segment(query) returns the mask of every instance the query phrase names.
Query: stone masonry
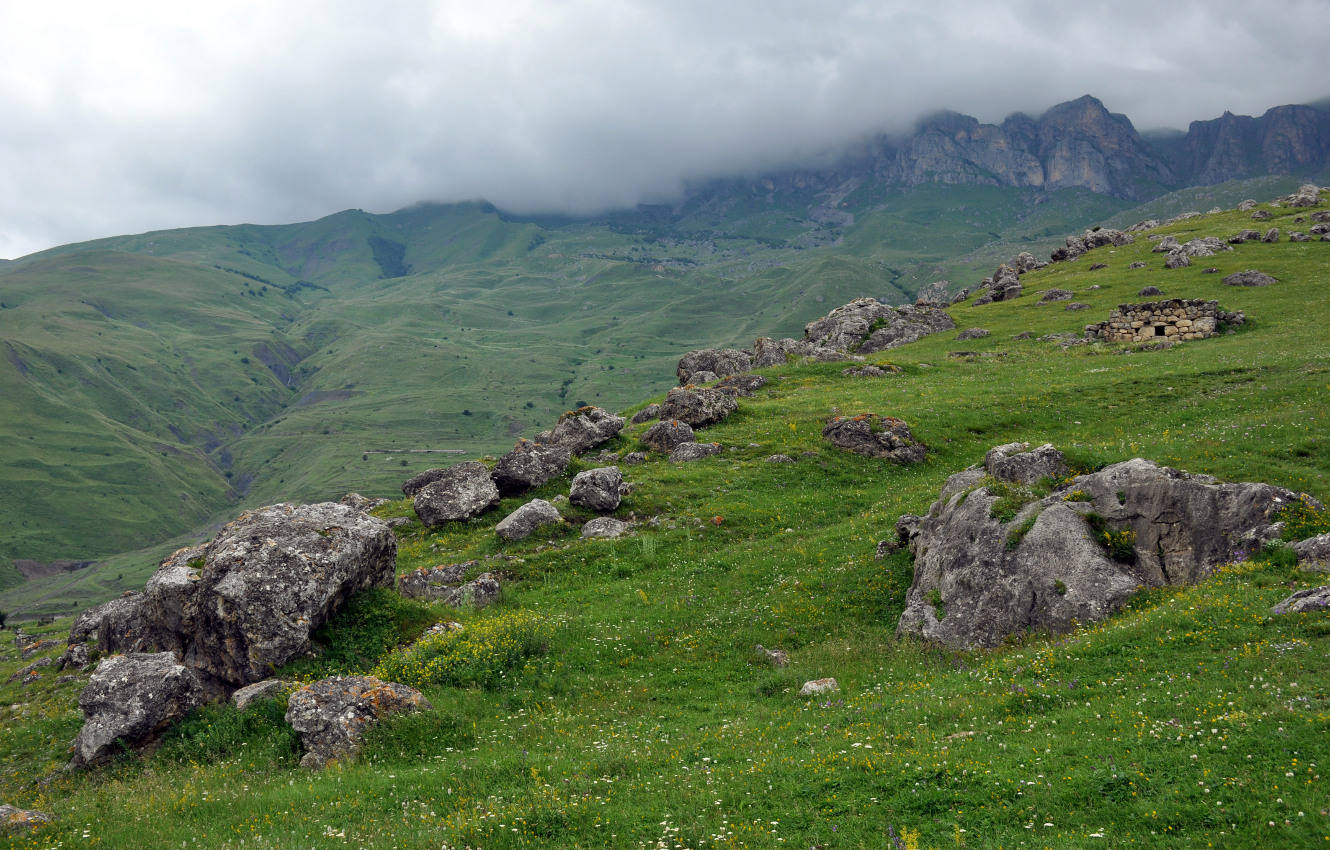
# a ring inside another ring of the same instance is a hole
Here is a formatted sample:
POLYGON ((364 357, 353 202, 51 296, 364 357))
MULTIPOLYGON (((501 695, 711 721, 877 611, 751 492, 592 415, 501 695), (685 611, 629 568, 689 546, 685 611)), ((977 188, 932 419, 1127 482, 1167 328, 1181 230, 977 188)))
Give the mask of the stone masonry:
POLYGON ((1217 301, 1193 299, 1172 299, 1164 301, 1119 305, 1105 322, 1085 326, 1086 336, 1112 342, 1143 342, 1165 340, 1172 342, 1201 339, 1216 335, 1222 326, 1241 325, 1245 320, 1244 313, 1221 311, 1217 301))

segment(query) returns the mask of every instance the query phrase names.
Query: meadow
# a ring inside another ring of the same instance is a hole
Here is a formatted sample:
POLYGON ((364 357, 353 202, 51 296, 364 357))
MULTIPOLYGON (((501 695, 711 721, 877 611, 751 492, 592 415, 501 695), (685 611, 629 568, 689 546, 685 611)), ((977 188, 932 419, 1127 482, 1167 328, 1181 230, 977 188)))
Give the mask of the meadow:
MULTIPOLYGON (((315 773, 298 768, 299 748, 276 699, 248 710, 209 706, 175 729, 157 750, 84 773, 65 772, 83 678, 0 684, 0 801, 54 813, 54 826, 10 840, 17 847, 433 848, 576 847, 1294 847, 1330 842, 1330 787, 1322 777, 1330 728, 1330 625, 1323 614, 1272 617, 1268 608, 1296 588, 1324 583, 1325 576, 1298 571, 1280 551, 1248 553, 1196 587, 1142 590, 1123 613, 1064 635, 1020 635, 998 650, 953 652, 893 636, 913 570, 907 551, 874 558, 901 513, 924 513, 947 477, 1006 441, 1054 442, 1081 472, 1136 456, 1229 480, 1267 480, 1330 502, 1330 348, 1330 242, 1247 244, 1173 271, 1143 238, 1025 275, 1025 297, 1007 303, 949 308, 959 328, 985 327, 992 335, 958 344, 950 331, 867 359, 902 371, 876 380, 842 377, 843 364, 786 365, 762 370, 770 382, 702 438, 725 445, 722 455, 678 466, 658 457, 623 470, 634 488, 615 515, 639 521, 629 538, 582 542, 576 528, 588 515, 562 503, 568 525, 518 543, 500 543, 492 527, 523 500, 510 499, 480 520, 430 531, 414 521, 399 529, 399 572, 474 558, 505 576, 503 602, 483 611, 445 610, 377 591, 359 599, 318 635, 327 652, 283 671, 297 680, 378 669, 415 677, 435 709, 377 726, 358 758, 315 773), (1071 342, 1148 284, 1173 297, 1212 298, 1249 319, 1238 332, 1161 350, 1071 342), (828 417, 865 412, 903 417, 930 451, 926 463, 904 468, 838 451, 819 437, 828 417), (434 620, 458 619, 474 637, 415 657, 399 649, 434 620), (1252 267, 1278 278, 1269 288, 1227 288, 1222 277, 1252 267), (804 680, 834 675, 840 691, 811 699, 796 696, 804 680), (1089 310, 1038 302, 1039 289, 1069 288, 1089 310), (790 667, 776 670, 753 653, 756 644, 789 652, 790 667), (796 463, 766 463, 778 451, 796 463)), ((1253 224, 1246 212, 1189 218, 1158 231, 1179 236, 1229 235, 1253 224)), ((629 427, 608 449, 634 451, 645 425, 629 427)), ((1288 232, 1298 211, 1275 208, 1271 225, 1288 232)), ((551 500, 568 488, 561 478, 530 494, 551 500)), ((395 501, 376 513, 412 517, 409 501, 395 501)), ((0 663, 2 681, 23 663, 12 654, 0 663)), ((600 464, 587 456, 569 472, 600 464)))

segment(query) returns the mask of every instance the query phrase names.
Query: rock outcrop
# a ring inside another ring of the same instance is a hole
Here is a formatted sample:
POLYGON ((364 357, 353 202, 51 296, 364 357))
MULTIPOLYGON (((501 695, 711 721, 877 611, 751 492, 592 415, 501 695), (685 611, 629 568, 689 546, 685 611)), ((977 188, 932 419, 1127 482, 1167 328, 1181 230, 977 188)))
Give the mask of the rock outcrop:
POLYGON ((700 372, 709 372, 717 376, 711 380, 749 372, 753 367, 753 357, 747 352, 734 349, 704 349, 687 352, 680 360, 676 369, 676 373, 680 386, 695 382, 693 376, 700 372))
POLYGON ((617 435, 626 423, 624 418, 611 414, 599 407, 589 406, 562 414, 553 429, 538 433, 534 442, 546 445, 558 445, 566 448, 574 455, 579 455, 608 441, 617 435))
POLYGON ((321 768, 333 760, 355 757, 366 729, 391 714, 433 709, 430 704, 418 690, 401 684, 382 681, 369 675, 322 679, 295 691, 290 697, 285 720, 299 733, 307 751, 300 763, 307 768, 321 768))
POLYGON ((471 461, 450 466, 416 492, 413 498, 413 507, 421 522, 432 528, 448 522, 465 521, 480 515, 497 505, 500 499, 499 491, 492 478, 489 469, 479 462, 471 461))
POLYGON ((836 416, 829 420, 822 432, 822 436, 837 447, 865 456, 886 459, 901 464, 921 462, 925 458, 926 447, 914 439, 909 427, 903 420, 893 417, 885 417, 870 413, 849 417, 836 416))
POLYGON ((197 677, 170 652, 152 654, 140 653, 112 656, 100 664, 80 696, 78 703, 86 720, 74 742, 74 754, 71 767, 83 767, 97 764, 128 748, 138 748, 154 741, 172 724, 205 701, 204 689, 197 677))
POLYGON ((693 428, 704 427, 724 420, 738 408, 735 396, 717 389, 690 387, 675 387, 668 391, 660 412, 661 421, 674 420, 686 423, 693 428))
POLYGON ((955 324, 950 315, 938 308, 907 306, 893 307, 872 298, 861 298, 835 309, 825 317, 808 324, 805 329, 805 341, 815 346, 846 352, 869 353, 891 349, 917 340, 929 334, 954 329, 955 324))
POLYGON ((1075 625, 1104 618, 1119 609, 1139 586, 1192 584, 1257 540, 1269 538, 1274 514, 1296 497, 1292 492, 1265 484, 1231 484, 1134 459, 1071 479, 1042 498, 1018 486, 1061 466, 1051 447, 1041 446, 1030 459, 1004 445, 991 452, 984 466, 973 467, 951 476, 925 518, 904 517, 898 525, 915 556, 915 575, 897 631, 955 647, 992 647, 1009 635, 1031 630, 1065 632, 1075 625), (995 471, 1014 479, 1013 483, 997 483, 995 471))

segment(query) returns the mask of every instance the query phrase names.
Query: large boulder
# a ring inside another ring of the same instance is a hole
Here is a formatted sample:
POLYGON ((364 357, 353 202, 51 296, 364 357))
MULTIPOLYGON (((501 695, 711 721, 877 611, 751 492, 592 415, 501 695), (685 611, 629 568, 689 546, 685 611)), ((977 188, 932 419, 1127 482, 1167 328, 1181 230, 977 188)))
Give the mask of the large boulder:
POLYGON ((490 474, 501 496, 518 495, 541 485, 565 472, 570 462, 571 453, 568 447, 556 444, 541 444, 523 439, 518 441, 512 450, 500 458, 490 474))
POLYGON ((1271 613, 1277 615, 1318 612, 1330 612, 1330 585, 1324 585, 1319 587, 1300 590, 1292 594, 1271 608, 1271 613))
POLYGON ((722 421, 737 409, 737 402, 732 394, 717 389, 705 388, 675 387, 668 391, 660 412, 661 420, 676 420, 686 423, 694 428, 703 427, 722 421))
MULTIPOLYGON (((147 582, 141 600, 139 614, 144 633, 141 648, 150 646, 157 650, 174 652, 181 656, 189 639, 196 631, 194 599, 205 561, 205 546, 181 548, 167 556, 147 582)), ((117 651, 133 651, 127 647, 117 651)))
POLYGON ((926 447, 914 439, 909 427, 903 420, 893 417, 885 417, 870 413, 851 417, 834 416, 823 429, 822 436, 837 447, 870 457, 887 459, 897 463, 915 463, 924 460, 926 447))
POLYGON ((516 509, 496 525, 495 531, 498 536, 509 541, 521 540, 529 536, 537 529, 545 525, 558 524, 563 521, 559 512, 550 502, 540 499, 535 499, 516 509))
POLYGON ((617 435, 626 423, 625 419, 594 406, 587 406, 561 415, 554 428, 540 433, 534 438, 537 443, 545 445, 557 445, 565 447, 574 455, 579 455, 608 441, 617 435))
POLYGON ((1297 556, 1299 563, 1308 568, 1325 568, 1330 567, 1330 532, 1296 542, 1291 547, 1297 556))
POLYGON ((853 301, 834 310, 825 317, 810 323, 805 327, 804 339, 812 345, 844 352, 870 353, 898 347, 933 333, 955 329, 955 324, 950 315, 941 309, 909 305, 893 307, 873 298, 864 298, 853 301))
POLYGON ((432 706, 418 690, 398 683, 385 682, 370 676, 352 676, 323 679, 291 693, 285 719, 300 735, 307 752, 301 760, 301 766, 309 768, 321 768, 333 760, 355 757, 367 728, 389 715, 420 710, 431 710, 432 706))
POLYGON ((438 467, 426 470, 405 481, 401 486, 402 493, 408 498, 413 497, 426 486, 447 476, 451 467, 438 467))
POLYGON ((622 498, 628 491, 620 470, 616 465, 586 470, 577 474, 572 480, 569 499, 572 504, 602 513, 613 511, 618 508, 622 498))
POLYGON ((753 368, 785 364, 792 361, 806 359, 822 362, 833 362, 848 359, 845 351, 815 344, 807 340, 787 338, 776 340, 765 337, 760 337, 754 340, 753 368))
POLYGON ((479 462, 472 461, 457 464, 447 468, 444 473, 418 491, 413 498, 413 506, 417 515, 426 526, 435 527, 447 522, 470 520, 496 506, 500 499, 499 491, 492 478, 489 469, 479 462))
MULTIPOLYGON (((391 587, 395 578, 396 538, 385 522, 337 502, 310 505, 279 504, 248 512, 227 525, 207 547, 202 568, 186 601, 181 619, 192 631, 181 634, 183 661, 209 685, 219 685, 224 692, 267 678, 273 669, 309 651, 311 633, 321 627, 351 594, 373 587, 391 587)), ((157 628, 169 621, 153 621, 157 628)))
POLYGON ((1321 202, 1320 194, 1322 189, 1314 184, 1304 184, 1294 193, 1279 199, 1279 203, 1285 206, 1298 208, 1316 206, 1321 202))
POLYGON ((695 436, 692 428, 688 423, 673 419, 661 421, 650 427, 641 437, 641 442, 649 449, 656 452, 667 453, 680 444, 693 441, 695 436))
POLYGON ((1101 619, 1118 610, 1138 587, 1195 583, 1257 539, 1269 538, 1273 516, 1297 495, 1267 484, 1224 483, 1135 459, 1070 479, 1041 499, 1028 490, 1021 505, 1020 486, 1045 478, 1045 472, 1059 461, 1050 446, 1039 447, 1029 459, 1005 445, 990 453, 986 465, 951 475, 928 515, 897 526, 915 554, 915 575, 897 631, 958 648, 995 646, 1009 635, 1031 630, 1066 632, 1077 624, 1101 619), (996 482, 995 471, 1007 475, 1007 482, 996 482))
POLYGON ((72 767, 82 767, 100 763, 126 748, 138 748, 154 741, 172 724, 205 701, 205 691, 197 677, 170 652, 140 653, 112 656, 100 664, 80 696, 78 703, 86 721, 74 741, 72 767))
POLYGON ((693 376, 700 372, 709 372, 720 378, 747 372, 753 368, 753 357, 746 352, 734 349, 703 349, 688 352, 679 361, 676 372, 680 385, 686 385, 693 382, 693 376))

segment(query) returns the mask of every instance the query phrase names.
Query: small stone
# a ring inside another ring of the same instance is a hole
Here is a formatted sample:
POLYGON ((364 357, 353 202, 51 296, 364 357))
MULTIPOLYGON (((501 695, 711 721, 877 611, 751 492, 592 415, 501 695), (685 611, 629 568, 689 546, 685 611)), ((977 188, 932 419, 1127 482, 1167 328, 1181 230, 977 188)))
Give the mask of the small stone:
POLYGON ((786 464, 795 463, 794 458, 784 454, 774 454, 765 459, 767 463, 786 464))
POLYGON ((720 445, 715 443, 708 443, 686 442, 675 447, 669 454, 669 461, 673 463, 691 462, 720 453, 721 449, 720 445))
POLYGON ((804 697, 814 696, 839 691, 839 686, 835 678, 828 677, 805 682, 799 692, 799 696, 804 697))
POLYGON ((611 517, 597 517, 584 524, 580 536, 585 539, 597 538, 616 539, 626 534, 632 526, 628 523, 611 517))
POLYGON ((764 662, 775 668, 784 668, 789 666, 789 658, 786 652, 778 649, 772 650, 767 649, 760 644, 754 646, 754 653, 764 662))

